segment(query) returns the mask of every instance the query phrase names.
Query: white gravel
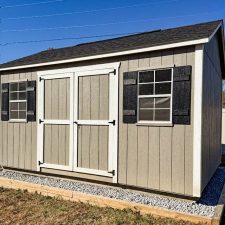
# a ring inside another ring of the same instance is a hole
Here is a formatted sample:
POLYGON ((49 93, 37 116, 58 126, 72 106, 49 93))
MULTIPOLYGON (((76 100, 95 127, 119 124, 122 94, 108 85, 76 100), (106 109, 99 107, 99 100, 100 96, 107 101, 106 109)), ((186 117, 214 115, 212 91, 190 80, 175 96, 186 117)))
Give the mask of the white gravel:
POLYGON ((225 182, 225 168, 218 168, 218 169, 203 193, 202 198, 198 202, 194 201, 187 200, 152 194, 146 194, 135 191, 127 190, 125 189, 99 185, 79 181, 69 180, 58 178, 49 177, 27 174, 22 173, 15 171, 10 171, 6 170, 0 171, 0 176, 5 177, 10 179, 23 181, 60 188, 68 190, 76 191, 89 194, 101 196, 123 200, 131 202, 139 203, 148 205, 172 210, 182 212, 198 215, 209 217, 213 216, 215 207, 217 203, 223 186, 225 182))

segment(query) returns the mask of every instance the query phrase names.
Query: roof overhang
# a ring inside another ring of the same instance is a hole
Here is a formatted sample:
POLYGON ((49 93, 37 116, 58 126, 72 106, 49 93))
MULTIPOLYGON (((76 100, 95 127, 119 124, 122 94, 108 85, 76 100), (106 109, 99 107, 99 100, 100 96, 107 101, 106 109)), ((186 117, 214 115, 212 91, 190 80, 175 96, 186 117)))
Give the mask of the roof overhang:
MULTIPOLYGON (((182 47, 196 45, 208 43, 221 27, 222 27, 223 30, 223 23, 221 22, 215 30, 210 37, 201 39, 188 41, 175 43, 162 45, 150 47, 134 49, 135 50, 129 50, 112 53, 102 54, 98 55, 75 58, 63 60, 34 64, 19 66, 12 67, 0 68, 0 71, 16 70, 23 69, 40 67, 47 66, 63 64, 70 63, 85 61, 89 61, 90 60, 106 58, 120 56, 126 55, 135 54, 153 51, 168 49, 182 47)), ((224 48, 223 50, 223 56, 224 54, 224 48)))

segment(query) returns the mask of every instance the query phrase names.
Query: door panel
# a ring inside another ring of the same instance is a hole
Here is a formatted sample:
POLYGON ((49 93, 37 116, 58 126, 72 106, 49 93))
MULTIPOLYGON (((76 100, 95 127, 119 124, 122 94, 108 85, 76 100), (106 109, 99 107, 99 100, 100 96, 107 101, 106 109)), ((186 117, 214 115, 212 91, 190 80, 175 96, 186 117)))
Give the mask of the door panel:
POLYGON ((51 120, 65 120, 69 119, 70 97, 70 87, 69 78, 62 78, 64 79, 45 80, 44 83, 44 97, 45 101, 44 112, 44 119, 51 120))
POLYGON ((108 169, 108 131, 109 127, 108 126, 80 125, 78 128, 78 167, 107 171, 108 169))
POLYGON ((78 82, 79 94, 78 92, 79 98, 78 105, 79 103, 78 118, 80 120, 108 120, 109 118, 109 75, 97 75, 95 76, 91 76, 79 77, 78 82))
POLYGON ((68 166, 69 164, 69 125, 55 125, 45 124, 44 127, 44 163, 48 164, 63 165, 68 166))

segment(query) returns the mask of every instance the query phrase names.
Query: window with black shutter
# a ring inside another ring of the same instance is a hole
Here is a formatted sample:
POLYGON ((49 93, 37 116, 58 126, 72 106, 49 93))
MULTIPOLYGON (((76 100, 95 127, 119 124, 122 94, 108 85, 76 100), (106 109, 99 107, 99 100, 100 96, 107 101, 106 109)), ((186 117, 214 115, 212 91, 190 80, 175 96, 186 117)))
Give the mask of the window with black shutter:
POLYGON ((181 67, 177 67, 154 70, 129 72, 124 73, 123 96, 123 123, 143 123, 174 124, 190 124, 191 106, 191 66, 183 66, 181 67))
POLYGON ((36 81, 21 81, 19 82, 13 82, 5 84, 2 84, 2 113, 1 117, 2 121, 6 121, 8 120, 18 122, 36 121, 36 81))

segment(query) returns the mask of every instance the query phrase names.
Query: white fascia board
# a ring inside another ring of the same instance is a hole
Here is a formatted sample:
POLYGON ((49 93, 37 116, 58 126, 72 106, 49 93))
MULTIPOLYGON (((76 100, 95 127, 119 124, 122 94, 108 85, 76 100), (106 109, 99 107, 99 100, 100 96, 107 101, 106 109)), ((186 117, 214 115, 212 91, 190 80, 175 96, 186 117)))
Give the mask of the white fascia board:
POLYGON ((35 64, 20 66, 11 67, 5 68, 0 69, 0 71, 14 70, 21 69, 31 68, 38 67, 54 65, 69 63, 84 61, 97 59, 102 58, 106 58, 125 55, 142 53, 146 52, 153 51, 168 49, 180 47, 195 45, 207 43, 209 42, 209 38, 204 38, 202 39, 189 41, 176 43, 163 45, 151 47, 143 48, 118 52, 91 56, 76 58, 74 58, 66 60, 62 60, 51 62, 50 62, 35 64))
POLYGON ((195 61, 194 82, 194 105, 193 126, 193 196, 195 197, 199 197, 201 196, 202 188, 202 112, 203 90, 203 69, 204 45, 197 45, 195 48, 195 61))

